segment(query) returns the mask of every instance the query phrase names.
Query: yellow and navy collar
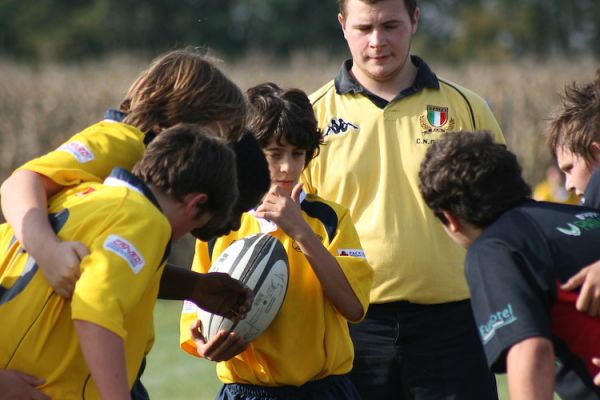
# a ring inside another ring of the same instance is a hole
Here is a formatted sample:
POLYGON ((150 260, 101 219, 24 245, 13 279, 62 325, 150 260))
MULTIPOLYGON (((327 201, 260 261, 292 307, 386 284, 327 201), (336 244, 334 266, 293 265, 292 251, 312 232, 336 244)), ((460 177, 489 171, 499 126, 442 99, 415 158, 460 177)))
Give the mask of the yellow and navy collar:
MULTIPOLYGON (((381 108, 385 107, 390 102, 370 92, 365 88, 354 78, 350 72, 353 65, 352 59, 347 59, 343 64, 334 81, 336 92, 341 95, 352 93, 354 94, 361 93, 368 97, 374 104, 381 108)), ((411 55, 411 61, 418 69, 417 75, 412 85, 398 93, 392 101, 398 100, 411 95, 417 93, 426 88, 439 89, 440 85, 437 77, 426 63, 419 56, 411 55)))

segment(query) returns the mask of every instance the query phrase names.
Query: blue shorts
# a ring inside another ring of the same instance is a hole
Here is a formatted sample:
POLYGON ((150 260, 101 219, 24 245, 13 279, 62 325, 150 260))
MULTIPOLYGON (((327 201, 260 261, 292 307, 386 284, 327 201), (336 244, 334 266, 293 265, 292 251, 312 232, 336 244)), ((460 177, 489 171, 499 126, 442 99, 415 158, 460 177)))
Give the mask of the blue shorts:
POLYGON ((244 384, 225 384, 221 389, 216 398, 218 400, 308 400, 360 400, 358 393, 346 375, 333 375, 322 379, 309 382, 299 387, 293 386, 288 386, 272 387, 244 384))
POLYGON ((498 399, 495 377, 489 370, 469 302, 465 300, 451 303, 423 305, 406 302, 398 302, 370 305, 365 319, 360 324, 350 324, 350 332, 355 348, 354 366, 349 376, 363 399, 392 400, 494 400, 498 399))

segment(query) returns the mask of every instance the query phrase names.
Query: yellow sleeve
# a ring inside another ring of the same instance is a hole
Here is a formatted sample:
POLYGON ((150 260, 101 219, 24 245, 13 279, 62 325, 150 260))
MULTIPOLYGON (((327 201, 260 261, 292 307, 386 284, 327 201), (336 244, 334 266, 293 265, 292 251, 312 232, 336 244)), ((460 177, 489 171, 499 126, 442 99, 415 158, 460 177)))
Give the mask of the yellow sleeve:
POLYGON ((115 211, 101 223, 107 227, 92 241, 89 247, 90 254, 81 260, 81 276, 77 283, 71 304, 72 318, 91 322, 109 330, 124 339, 127 334, 124 325, 124 321, 134 308, 138 306, 141 297, 149 290, 158 290, 158 285, 164 264, 163 259, 170 240, 170 227, 167 220, 157 211, 154 213, 131 206, 129 207, 114 207, 115 211), (141 221, 136 224, 129 221, 141 221))
POLYGON ((29 170, 45 176, 63 186, 69 186, 85 182, 102 182, 110 173, 115 166, 130 170, 137 161, 141 159, 145 148, 143 141, 143 133, 135 128, 121 123, 104 121, 93 125, 72 137, 56 149, 21 166, 17 170, 29 170))
POLYGON ((369 304, 370 294, 374 273, 372 268, 368 262, 355 227, 350 217, 348 210, 344 208, 343 211, 338 213, 339 220, 338 229, 334 238, 327 248, 335 258, 346 277, 351 287, 361 304, 364 310, 363 318, 366 313, 369 304))

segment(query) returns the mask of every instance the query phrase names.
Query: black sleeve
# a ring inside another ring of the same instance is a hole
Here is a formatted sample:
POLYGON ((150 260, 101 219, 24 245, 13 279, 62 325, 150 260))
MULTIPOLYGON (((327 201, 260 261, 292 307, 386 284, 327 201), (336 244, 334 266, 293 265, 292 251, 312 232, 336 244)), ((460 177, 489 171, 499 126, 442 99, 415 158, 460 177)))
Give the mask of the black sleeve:
POLYGON ((600 209, 600 167, 597 167, 593 173, 589 181, 584 194, 584 200, 583 204, 584 206, 596 209, 600 209))
POLYGON ((549 317, 549 297, 537 282, 544 277, 535 276, 535 272, 523 255, 509 248, 507 244, 498 240, 489 240, 482 243, 474 242, 467 254, 465 271, 471 294, 472 307, 489 366, 496 373, 506 372, 506 355, 511 346, 529 337, 545 337, 551 340, 551 331, 549 317))

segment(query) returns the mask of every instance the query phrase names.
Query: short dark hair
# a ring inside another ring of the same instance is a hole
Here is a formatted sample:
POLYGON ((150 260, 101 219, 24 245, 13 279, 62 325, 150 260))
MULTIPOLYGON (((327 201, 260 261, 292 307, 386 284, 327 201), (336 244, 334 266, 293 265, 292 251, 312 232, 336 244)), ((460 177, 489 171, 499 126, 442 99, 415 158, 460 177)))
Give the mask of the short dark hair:
POLYGON ((133 168, 133 173, 145 182, 171 198, 178 201, 183 200, 184 196, 191 193, 205 193, 208 197, 207 202, 202 205, 201 211, 210 211, 214 213, 213 220, 227 220, 238 197, 236 165, 235 155, 228 143, 211 130, 194 124, 178 124, 163 131, 149 144, 143 157, 133 168))
POLYGON ((441 211, 448 211, 461 220, 479 228, 484 228, 491 224, 504 212, 530 196, 531 191, 521 174, 521 168, 515 155, 508 150, 505 145, 494 142, 492 135, 487 132, 456 132, 447 134, 428 149, 420 167, 419 176, 419 189, 427 205, 443 223, 448 224, 441 211))
POLYGON ((306 151, 305 167, 319 152, 319 147, 323 142, 322 132, 319 128, 310 102, 305 92, 299 89, 283 89, 273 83, 267 82, 253 87, 247 90, 247 94, 251 109, 248 128, 254 135, 262 148, 266 147, 273 137, 279 145, 284 141, 298 148, 306 151))
POLYGON ((267 161, 257 141, 251 132, 246 130, 239 141, 230 144, 236 154, 239 196, 236 206, 238 212, 244 212, 257 206, 264 195, 270 189, 270 175, 267 161))
MULTIPOLYGON (((412 20, 414 16, 417 6, 417 0, 404 0, 405 6, 408 13, 412 20)), ((342 14, 345 18, 346 14, 346 6, 347 0, 338 0, 339 10, 340 14, 342 14)), ((368 4, 375 4, 384 0, 358 0, 368 4)))
POLYGON ((560 110, 550 123, 548 135, 548 141, 551 151, 555 156, 558 149, 562 148, 583 158, 588 164, 596 161, 592 148, 592 142, 600 142, 600 68, 596 72, 596 81, 580 86, 574 82, 565 88, 565 92, 562 98, 562 106, 560 110))

